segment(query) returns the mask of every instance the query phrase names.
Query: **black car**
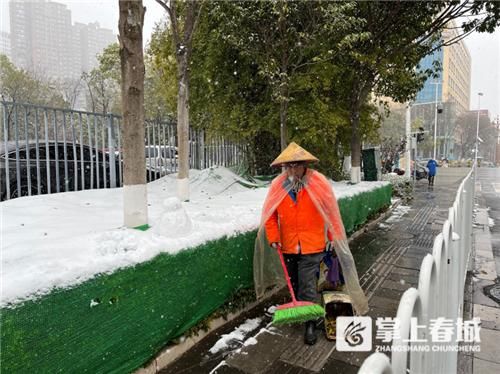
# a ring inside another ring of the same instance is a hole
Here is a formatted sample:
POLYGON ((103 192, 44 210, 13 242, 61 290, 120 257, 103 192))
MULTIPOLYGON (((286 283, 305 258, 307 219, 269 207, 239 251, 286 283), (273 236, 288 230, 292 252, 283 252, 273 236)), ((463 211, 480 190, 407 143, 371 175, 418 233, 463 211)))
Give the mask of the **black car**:
POLYGON ((110 154, 86 145, 52 141, 47 142, 43 140, 38 143, 31 141, 19 141, 16 147, 16 142, 0 142, 0 197, 1 201, 11 198, 22 196, 89 189, 112 187, 112 175, 114 175, 114 186, 121 186, 120 163, 117 155, 112 165, 110 154))
MULTIPOLYGON (((416 175, 415 174, 416 180, 425 179, 427 179, 428 175, 428 171, 427 167, 426 167, 421 164, 417 162, 416 175)), ((414 174, 415 173, 412 167, 412 174, 414 174)))

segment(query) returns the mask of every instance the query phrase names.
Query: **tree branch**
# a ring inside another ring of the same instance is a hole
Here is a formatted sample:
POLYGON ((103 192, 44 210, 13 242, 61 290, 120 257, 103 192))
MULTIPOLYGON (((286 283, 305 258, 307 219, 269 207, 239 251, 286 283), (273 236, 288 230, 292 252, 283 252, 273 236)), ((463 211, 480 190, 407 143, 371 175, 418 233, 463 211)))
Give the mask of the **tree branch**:
POLYGON ((157 3, 164 8, 168 15, 170 19, 171 23, 171 28, 173 36, 173 40, 175 44, 175 45, 176 50, 181 43, 179 35, 179 28, 176 15, 175 4, 175 0, 172 0, 172 5, 168 6, 166 2, 167 0, 156 0, 157 3))

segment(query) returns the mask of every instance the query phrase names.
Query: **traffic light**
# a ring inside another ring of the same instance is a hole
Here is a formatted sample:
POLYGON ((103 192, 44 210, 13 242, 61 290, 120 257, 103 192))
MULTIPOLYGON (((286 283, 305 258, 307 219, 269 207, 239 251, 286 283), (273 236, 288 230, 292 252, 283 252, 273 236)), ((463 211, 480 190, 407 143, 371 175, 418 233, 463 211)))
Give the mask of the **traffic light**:
POLYGON ((419 127, 419 132, 417 134, 417 143, 419 143, 423 141, 424 141, 424 129, 423 127, 419 127))

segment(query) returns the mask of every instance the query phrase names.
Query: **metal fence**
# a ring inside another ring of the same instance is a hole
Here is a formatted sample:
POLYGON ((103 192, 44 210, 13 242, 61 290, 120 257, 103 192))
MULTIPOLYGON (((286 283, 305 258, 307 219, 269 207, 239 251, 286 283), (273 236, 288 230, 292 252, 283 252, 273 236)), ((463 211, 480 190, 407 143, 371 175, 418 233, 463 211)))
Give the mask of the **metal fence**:
MULTIPOLYGON (((123 174, 121 127, 121 117, 113 114, 104 114, 8 102, 3 101, 1 105, 0 118, 0 199, 5 200, 16 197, 50 193, 122 186, 123 174)), ((170 173, 175 173, 178 169, 177 140, 177 128, 174 121, 148 121, 145 126, 146 134, 144 145, 146 161, 147 180, 152 181, 170 173)), ((233 167, 245 163, 246 148, 243 144, 229 141, 220 136, 208 136, 204 131, 189 129, 189 168, 201 169, 213 166, 233 167)))
POLYGON ((395 338, 392 343, 392 362, 383 353, 374 353, 365 360, 358 373, 365 374, 446 373, 457 373, 457 349, 446 350, 432 349, 431 345, 451 345, 458 346, 457 337, 457 329, 453 329, 453 335, 450 342, 442 343, 429 342, 428 335, 423 329, 419 330, 416 338, 423 341, 408 343, 410 336, 411 319, 416 317, 418 325, 428 326, 430 321, 439 318, 456 321, 463 316, 463 303, 465 280, 472 242, 472 220, 474 196, 474 180, 475 166, 461 183, 456 195, 453 205, 449 210, 448 218, 443 225, 442 232, 435 237, 432 255, 430 253, 423 259, 419 275, 418 289, 410 288, 402 295, 396 317, 400 324, 399 334, 395 334, 395 338), (413 344, 415 349, 409 349, 413 344))

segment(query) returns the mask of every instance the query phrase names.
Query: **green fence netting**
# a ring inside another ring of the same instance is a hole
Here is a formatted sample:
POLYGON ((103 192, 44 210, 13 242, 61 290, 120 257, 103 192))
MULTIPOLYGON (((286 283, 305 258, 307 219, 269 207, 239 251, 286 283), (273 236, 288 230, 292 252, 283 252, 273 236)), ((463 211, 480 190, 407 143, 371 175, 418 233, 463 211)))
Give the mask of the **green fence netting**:
POLYGON ((392 188, 389 184, 374 190, 349 197, 345 197, 338 200, 339 207, 346 232, 351 233, 355 231, 360 226, 365 223, 367 219, 375 214, 384 207, 388 207, 390 204, 392 193, 392 188))
MULTIPOLYGON (((38 300, 25 302, 14 307, 1 309, 1 339, 0 360, 2 373, 54 373, 58 372, 85 373, 124 373, 131 372, 145 364, 169 342, 200 322, 222 305, 237 291, 253 285, 252 267, 254 243, 256 232, 248 232, 229 238, 222 238, 174 255, 162 254, 150 261, 133 267, 119 270, 111 274, 100 275, 72 289, 56 290, 38 300)), ((350 198, 340 199, 339 204, 347 231, 351 232, 371 215, 390 203, 391 186, 387 186, 350 198)))
POLYGON ((53 373, 58 372, 125 373, 141 366, 172 339, 178 336, 218 308, 238 288, 249 287, 253 284, 252 265, 255 233, 251 232, 234 238, 217 240, 193 249, 183 251, 174 256, 163 254, 148 262, 107 275, 100 276, 73 289, 57 291, 35 302, 26 302, 20 307, 2 310, 2 348, 1 353, 2 373, 53 373), (91 301, 99 304, 91 307, 91 301))

